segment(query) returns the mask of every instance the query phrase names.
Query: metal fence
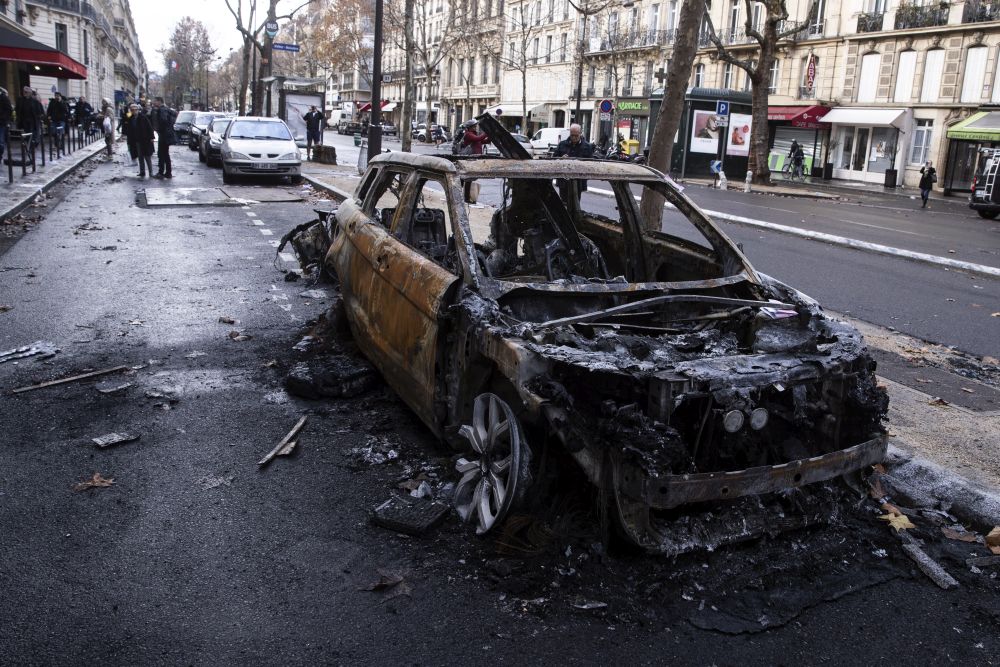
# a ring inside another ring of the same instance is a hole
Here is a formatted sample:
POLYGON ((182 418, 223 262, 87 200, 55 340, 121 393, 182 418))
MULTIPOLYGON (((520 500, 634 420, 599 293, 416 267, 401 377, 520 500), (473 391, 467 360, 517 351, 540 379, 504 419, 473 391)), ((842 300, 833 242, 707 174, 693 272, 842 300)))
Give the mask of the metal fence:
POLYGON ((2 156, 7 165, 8 183, 15 182, 15 167, 19 167, 21 178, 25 177, 29 171, 34 174, 39 166, 44 167, 46 163, 71 154, 90 145, 99 140, 104 141, 104 134, 99 124, 92 123, 85 126, 73 125, 49 126, 36 134, 15 129, 8 129, 6 147, 2 156))

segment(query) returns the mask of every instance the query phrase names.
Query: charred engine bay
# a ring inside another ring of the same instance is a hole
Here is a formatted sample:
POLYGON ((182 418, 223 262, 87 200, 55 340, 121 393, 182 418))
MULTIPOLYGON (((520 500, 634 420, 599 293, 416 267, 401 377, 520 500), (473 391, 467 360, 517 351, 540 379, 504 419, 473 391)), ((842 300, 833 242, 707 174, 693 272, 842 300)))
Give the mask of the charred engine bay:
POLYGON ((887 395, 875 385, 874 365, 855 329, 817 313, 766 312, 744 306, 733 310, 694 309, 625 313, 611 323, 597 321, 518 331, 520 344, 547 362, 547 371, 533 379, 531 390, 563 409, 556 428, 570 452, 597 443, 629 454, 651 475, 733 470, 784 463, 855 445, 879 433, 887 407, 887 395), (725 428, 719 418, 740 421, 739 428, 725 428))

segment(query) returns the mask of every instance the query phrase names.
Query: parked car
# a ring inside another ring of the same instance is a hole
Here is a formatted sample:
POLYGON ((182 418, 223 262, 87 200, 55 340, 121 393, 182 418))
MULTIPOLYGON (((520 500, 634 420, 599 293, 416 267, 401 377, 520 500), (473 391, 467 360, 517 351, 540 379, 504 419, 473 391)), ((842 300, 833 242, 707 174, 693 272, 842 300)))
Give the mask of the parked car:
POLYGON ((536 154, 548 153, 552 147, 557 146, 560 141, 569 137, 569 128, 542 128, 533 135, 530 140, 532 151, 536 154))
POLYGON ((240 175, 289 177, 292 183, 301 183, 301 160, 299 150, 287 125, 281 119, 266 117, 237 117, 232 119, 226 131, 221 147, 221 154, 224 183, 232 183, 240 175))
POLYGON ((206 130, 201 136, 201 140, 199 146, 199 160, 211 166, 213 166, 221 162, 221 149, 225 132, 232 120, 232 117, 223 116, 213 119, 206 130))
POLYGON ((227 116, 226 112, 198 112, 191 122, 188 134, 188 146, 190 150, 196 151, 200 150, 200 142, 203 134, 205 133, 210 122, 216 118, 227 116))
POLYGON ((608 514, 631 543, 667 555, 726 542, 702 537, 696 521, 671 521, 683 507, 733 513, 737 540, 776 528, 809 525, 827 514, 805 510, 824 496, 816 483, 870 468, 886 455, 886 392, 877 385, 873 362, 856 328, 826 315, 811 298, 754 269, 739 247, 666 176, 646 166, 590 160, 529 160, 523 148, 486 115, 480 124, 506 157, 451 158, 390 152, 371 159, 353 198, 342 201, 333 218, 325 267, 339 279, 344 316, 358 346, 433 433, 466 454, 455 465, 460 478, 452 498, 460 516, 483 534, 499 526, 528 494, 544 449, 550 451, 545 470, 564 475, 575 464, 607 500, 608 514), (668 232, 661 232, 661 221, 642 220, 637 199, 649 190, 671 203, 668 232), (579 198, 580 181, 600 181, 614 196, 579 198), (479 190, 491 193, 493 211, 469 208, 479 190))
POLYGON ((442 142, 451 141, 451 136, 448 129, 444 126, 431 123, 429 132, 426 123, 419 123, 413 130, 411 135, 412 139, 424 142, 429 142, 434 141, 435 133, 440 133, 442 142))
POLYGON ((342 135, 349 135, 362 132, 363 126, 358 120, 341 120, 338 125, 337 132, 342 135))
POLYGON ((175 121, 174 128, 177 144, 183 144, 188 143, 191 125, 198 112, 189 110, 179 111, 175 121))
MULTIPOLYGON (((532 154, 533 148, 529 138, 522 134, 512 133, 510 136, 519 144, 524 148, 529 155, 532 154)), ((485 153, 489 155, 499 155, 500 153, 498 149, 491 143, 484 146, 485 153)))
POLYGON ((383 135, 398 135, 398 128, 392 123, 387 122, 381 124, 381 130, 383 135))

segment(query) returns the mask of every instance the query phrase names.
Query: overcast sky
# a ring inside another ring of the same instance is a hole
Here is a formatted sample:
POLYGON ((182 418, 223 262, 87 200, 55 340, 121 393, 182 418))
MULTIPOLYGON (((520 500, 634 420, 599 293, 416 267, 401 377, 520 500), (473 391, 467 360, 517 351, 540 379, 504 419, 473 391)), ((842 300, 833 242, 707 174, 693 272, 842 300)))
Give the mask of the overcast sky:
MULTIPOLYGON (((167 44, 177 22, 185 16, 190 16, 204 23, 212 41, 211 46, 217 50, 217 55, 226 57, 231 49, 241 47, 242 42, 233 17, 227 8, 225 0, 131 0, 130 5, 144 57, 150 71, 165 73, 165 68, 158 50, 167 44)), ((286 0, 278 5, 279 11, 296 7, 294 0, 286 0)), ((242 0, 245 10, 249 5, 251 0, 242 0)), ((259 0, 259 5, 266 9, 266 2, 259 0)), ((235 7, 236 0, 231 0, 235 7)))

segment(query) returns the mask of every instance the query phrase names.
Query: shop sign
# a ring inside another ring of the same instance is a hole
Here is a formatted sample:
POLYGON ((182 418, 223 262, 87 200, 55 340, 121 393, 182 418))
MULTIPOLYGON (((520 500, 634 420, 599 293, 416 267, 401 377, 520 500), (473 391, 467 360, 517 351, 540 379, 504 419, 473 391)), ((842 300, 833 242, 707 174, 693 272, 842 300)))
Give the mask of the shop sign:
POLYGON ((619 116, 648 116, 650 112, 649 100, 639 98, 635 99, 618 99, 615 110, 619 116))

